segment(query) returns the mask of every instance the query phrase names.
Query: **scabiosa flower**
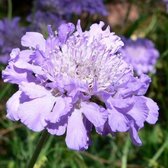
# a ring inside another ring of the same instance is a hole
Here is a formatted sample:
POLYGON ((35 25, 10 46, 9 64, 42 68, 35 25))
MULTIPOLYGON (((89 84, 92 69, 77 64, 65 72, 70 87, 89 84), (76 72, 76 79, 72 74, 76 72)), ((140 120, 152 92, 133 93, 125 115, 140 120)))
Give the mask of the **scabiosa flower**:
POLYGON ((107 12, 104 5, 102 0, 84 0, 86 1, 78 0, 61 0, 63 1, 57 0, 46 0, 48 1, 40 0, 36 0, 34 4, 34 6, 35 12, 34 12, 27 17, 28 22, 31 22, 30 29, 34 31, 39 31, 43 33, 43 34, 47 32, 47 28, 45 28, 49 25, 51 25, 56 29, 63 23, 73 20, 73 14, 80 15, 84 12, 86 12, 92 15, 94 14, 107 15, 107 12))
POLYGON ((168 0, 163 0, 163 2, 168 3, 168 0))
POLYGON ((75 150, 86 150, 91 142, 89 136, 94 125, 97 134, 105 135, 109 133, 113 134, 117 132, 130 132, 131 138, 136 145, 140 145, 141 141, 138 135, 138 131, 143 127, 145 121, 151 124, 156 123, 158 116, 158 106, 153 100, 144 96, 151 80, 148 76, 144 75, 138 78, 133 76, 132 66, 125 62, 122 57, 118 54, 118 50, 124 45, 120 38, 110 31, 109 27, 103 30, 104 23, 94 24, 91 26, 89 31, 82 31, 79 21, 76 27, 71 23, 61 25, 56 34, 52 32, 51 27, 49 27, 49 37, 45 40, 42 34, 35 32, 27 32, 22 38, 21 42, 23 46, 28 47, 26 50, 14 49, 11 54, 11 58, 8 66, 3 72, 3 78, 5 82, 15 83, 19 86, 19 90, 7 101, 7 117, 12 120, 18 121, 19 120, 34 131, 41 131, 45 129, 51 134, 59 136, 66 133, 66 143, 69 148, 75 150))
POLYGON ((57 0, 51 0, 45 1, 41 0, 37 0, 36 3, 37 8, 44 10, 48 10, 52 12, 56 12, 57 14, 64 15, 75 14, 79 15, 83 12, 87 12, 91 14, 94 14, 107 15, 107 12, 103 3, 103 0, 84 0, 86 1, 78 0, 61 0, 63 1, 57 0))
POLYGON ((155 73, 155 65, 159 56, 159 52, 158 51, 155 47, 152 41, 151 41, 147 39, 139 38, 135 40, 123 38, 124 44, 125 44, 123 48, 121 50, 122 56, 124 57, 125 61, 133 65, 134 71, 139 75, 143 73, 147 74, 148 73, 155 73))
POLYGON ((31 30, 35 31, 39 31, 43 33, 43 34, 47 32, 47 27, 48 25, 52 25, 55 29, 59 27, 61 24, 65 22, 59 15, 54 13, 45 11, 45 12, 39 10, 37 11, 33 14, 32 14, 27 17, 27 21, 31 23, 30 28, 31 30))
POLYGON ((25 32, 25 29, 23 27, 19 26, 19 20, 21 20, 17 17, 16 17, 11 20, 10 20, 6 18, 2 20, 0 20, 0 63, 6 64, 9 58, 9 55, 13 47, 19 47, 21 46, 19 38, 20 39, 22 37, 25 32))

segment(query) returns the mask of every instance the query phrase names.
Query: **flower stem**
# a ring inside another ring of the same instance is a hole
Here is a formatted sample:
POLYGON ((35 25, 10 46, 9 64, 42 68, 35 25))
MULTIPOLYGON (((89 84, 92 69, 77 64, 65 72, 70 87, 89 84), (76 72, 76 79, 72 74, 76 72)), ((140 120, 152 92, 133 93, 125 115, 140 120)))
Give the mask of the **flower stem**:
POLYGON ((37 159, 38 159, 38 157, 41 151, 43 146, 49 137, 49 135, 47 131, 46 130, 44 131, 43 132, 37 145, 32 157, 29 162, 27 168, 33 168, 37 159))
POLYGON ((126 139, 125 145, 123 151, 122 162, 122 166, 120 167, 124 168, 127 168, 127 159, 130 145, 130 141, 128 137, 127 136, 127 141, 126 139))
POLYGON ((156 163, 157 160, 168 146, 168 136, 165 141, 162 145, 157 152, 149 162, 149 167, 152 167, 157 164, 156 163))
POLYGON ((8 19, 12 19, 12 0, 8 0, 8 19))

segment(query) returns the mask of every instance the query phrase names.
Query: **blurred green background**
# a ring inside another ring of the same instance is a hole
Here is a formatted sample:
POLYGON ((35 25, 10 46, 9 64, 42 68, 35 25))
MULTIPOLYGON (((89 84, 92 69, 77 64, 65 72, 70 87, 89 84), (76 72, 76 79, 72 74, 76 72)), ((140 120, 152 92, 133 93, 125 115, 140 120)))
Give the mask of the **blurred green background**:
MULTIPOLYGON (((94 132, 92 134, 92 144, 89 149, 89 150, 82 152, 71 151, 66 147, 64 137, 51 136, 44 147, 36 164, 35 168, 119 168, 117 167, 126 168, 168 168, 168 13, 166 13, 166 6, 159 0, 118 0, 114 1, 110 0, 106 0, 105 3, 109 13, 108 17, 95 16, 91 18, 84 18, 84 28, 86 28, 94 21, 102 20, 111 26, 112 31, 116 32, 116 34, 123 35, 130 37, 146 37, 152 40, 155 44, 160 53, 160 57, 156 66, 157 70, 155 75, 151 75, 152 83, 148 92, 148 96, 154 99, 158 104, 160 108, 160 113, 159 120, 155 126, 146 125, 140 132, 140 136, 143 142, 143 146, 137 147, 132 144, 128 135, 122 133, 118 134, 114 137, 109 136, 105 137, 102 137, 94 132)), ((31 156, 39 139, 40 133, 35 133, 29 130, 23 125, 17 122, 13 122, 6 119, 5 103, 8 99, 17 89, 17 87, 9 84, 4 84, 0 79, 0 161, 0 168, 25 168, 27 163, 31 156)), ((26 16, 31 12, 33 0, 13 0, 13 16, 21 16, 23 26, 28 24, 25 20, 26 16)), ((0 19, 8 15, 8 0, 0 0, 0 19)), ((0 65, 1 70, 5 68, 5 65, 0 65)))

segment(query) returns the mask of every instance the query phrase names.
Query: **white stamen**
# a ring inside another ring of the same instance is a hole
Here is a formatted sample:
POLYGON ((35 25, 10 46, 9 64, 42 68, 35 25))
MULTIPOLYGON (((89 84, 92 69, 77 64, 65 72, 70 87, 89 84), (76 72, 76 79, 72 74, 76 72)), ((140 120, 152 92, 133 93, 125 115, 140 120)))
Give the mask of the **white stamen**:
POLYGON ((66 45, 62 46, 62 51, 59 52, 55 50, 53 50, 49 53, 51 54, 50 59, 52 56, 52 62, 54 65, 54 71, 55 75, 60 74, 74 78, 88 84, 88 88, 93 88, 95 83, 95 79, 98 90, 104 90, 111 86, 111 85, 115 86, 115 85, 119 84, 123 76, 132 70, 125 61, 123 61, 121 57, 118 55, 111 55, 110 57, 110 52, 105 49, 99 50, 97 50, 96 46, 95 48, 88 46, 80 44, 79 48, 76 44, 66 45))

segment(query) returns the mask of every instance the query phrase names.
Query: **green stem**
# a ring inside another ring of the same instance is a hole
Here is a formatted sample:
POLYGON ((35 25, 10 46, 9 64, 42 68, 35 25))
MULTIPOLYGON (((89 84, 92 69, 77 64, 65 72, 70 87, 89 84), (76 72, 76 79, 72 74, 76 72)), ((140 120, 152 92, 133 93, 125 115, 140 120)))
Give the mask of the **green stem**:
POLYGON ((12 19, 12 0, 8 0, 8 19, 12 19))
POLYGON ((129 138, 127 136, 127 138, 126 142, 124 146, 122 160, 122 164, 121 168, 127 168, 127 159, 129 150, 130 142, 129 138))
POLYGON ((30 162, 28 164, 27 168, 33 168, 37 159, 38 159, 38 157, 41 151, 43 146, 49 137, 49 135, 47 131, 46 130, 44 131, 43 132, 37 145, 32 157, 30 160, 30 162))
POLYGON ((157 152, 150 161, 149 163, 149 167, 153 167, 153 166, 156 162, 157 160, 161 155, 164 151, 167 146, 168 148, 168 136, 165 141, 162 145, 157 152))

